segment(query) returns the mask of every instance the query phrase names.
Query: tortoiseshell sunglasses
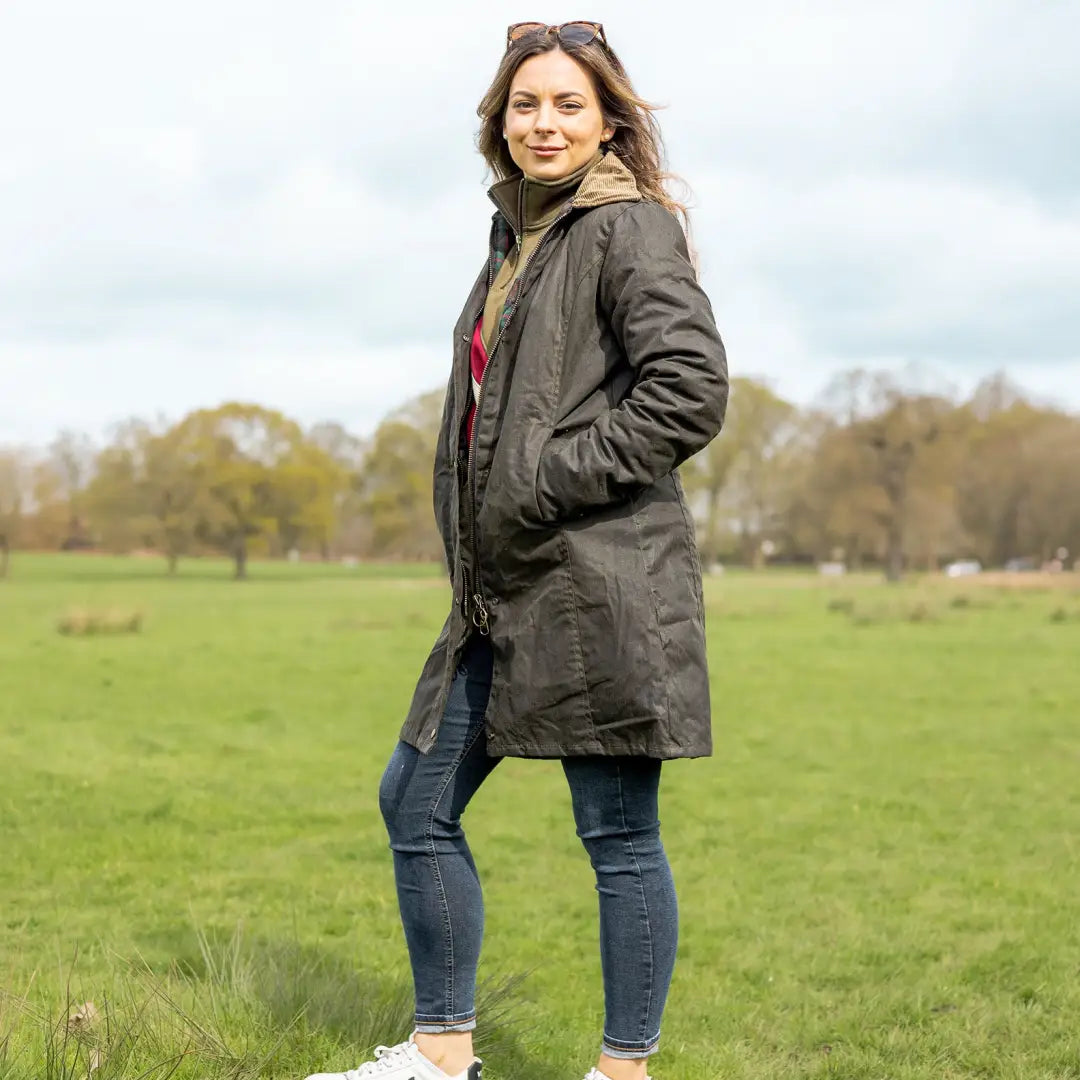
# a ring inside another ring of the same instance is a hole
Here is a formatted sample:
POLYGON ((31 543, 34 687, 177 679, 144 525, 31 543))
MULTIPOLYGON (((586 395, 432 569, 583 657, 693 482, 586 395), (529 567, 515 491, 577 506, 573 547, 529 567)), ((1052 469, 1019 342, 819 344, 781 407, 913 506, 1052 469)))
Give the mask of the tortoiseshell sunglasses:
POLYGON ((537 22, 524 22, 511 25, 507 32, 507 49, 528 36, 555 33, 561 43, 578 46, 587 44, 597 38, 606 46, 607 44, 602 24, 588 21, 573 21, 557 25, 550 25, 537 22))

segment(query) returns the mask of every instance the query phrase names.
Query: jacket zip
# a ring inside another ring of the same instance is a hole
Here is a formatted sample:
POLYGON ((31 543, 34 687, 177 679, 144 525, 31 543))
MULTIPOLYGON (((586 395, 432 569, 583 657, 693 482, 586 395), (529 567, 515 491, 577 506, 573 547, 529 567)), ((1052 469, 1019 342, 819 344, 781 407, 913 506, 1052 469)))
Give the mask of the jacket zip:
MULTIPOLYGON (((475 406, 472 436, 469 443, 467 462, 467 476, 470 494, 470 534, 473 562, 475 592, 472 597, 474 608, 472 616, 473 624, 483 636, 490 634, 489 613, 480 578, 478 541, 476 534, 476 489, 475 456, 480 408, 489 372, 496 353, 508 326, 520 303, 529 269, 555 227, 573 208, 572 200, 552 222, 529 257, 520 273, 521 286, 510 310, 504 319, 500 312, 500 326, 481 379, 475 406)), ((489 292, 492 284, 493 262, 489 258, 489 292)), ((521 240, 519 235, 518 243, 520 248, 521 240)))
MULTIPOLYGON (((463 558, 461 561, 462 581, 461 612, 467 627, 475 618, 470 605, 472 600, 471 579, 468 566, 463 558)), ((492 251, 494 240, 495 228, 493 224, 489 244, 489 251, 487 279, 487 291, 490 292, 494 276, 494 265, 492 251)), ((470 514, 469 525, 468 547, 474 547, 473 540, 475 530, 475 522, 470 514)), ((472 327, 474 334, 476 322, 483 315, 483 306, 477 314, 473 316, 468 325, 472 327)), ((468 458, 467 456, 465 480, 468 484, 468 458)), ((474 431, 476 424, 476 413, 474 409, 473 420, 474 431)), ((458 476, 459 490, 462 477, 458 476)), ((471 457, 471 447, 468 455, 471 457)))

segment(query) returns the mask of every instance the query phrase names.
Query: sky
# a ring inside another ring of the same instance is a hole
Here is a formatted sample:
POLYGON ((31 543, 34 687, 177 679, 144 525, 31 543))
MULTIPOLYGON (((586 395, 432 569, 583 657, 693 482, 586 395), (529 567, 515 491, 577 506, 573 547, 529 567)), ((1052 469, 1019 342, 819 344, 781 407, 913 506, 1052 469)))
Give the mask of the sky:
POLYGON ((485 255, 490 214, 484 163, 475 150, 476 106, 498 65, 509 21, 599 19, 642 96, 659 105, 670 166, 690 187, 694 243, 734 374, 764 378, 778 394, 811 403, 837 373, 855 367, 917 370, 962 394, 999 369, 1040 399, 1080 408, 1080 0, 757 0, 752 4, 688 2, 491 3, 193 0, 177 5, 125 0, 6 0, 0 6, 0 444, 45 444, 63 427, 103 438, 112 424, 133 416, 170 418, 229 400, 258 401, 307 424, 334 419, 361 436, 409 397, 446 384, 453 324, 485 255))

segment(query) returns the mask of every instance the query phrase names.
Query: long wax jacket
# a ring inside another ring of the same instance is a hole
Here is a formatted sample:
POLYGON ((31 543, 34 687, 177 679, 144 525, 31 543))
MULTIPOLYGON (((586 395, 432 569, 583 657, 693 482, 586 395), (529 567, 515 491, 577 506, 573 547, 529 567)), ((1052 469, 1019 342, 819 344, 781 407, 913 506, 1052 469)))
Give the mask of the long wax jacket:
POLYGON ((469 346, 504 238, 517 226, 518 178, 495 185, 491 252, 455 327, 453 361, 435 462, 434 503, 454 586, 452 608, 420 675, 401 738, 425 753, 434 745, 451 681, 469 633, 488 633, 495 662, 485 721, 489 755, 550 758, 594 754, 667 758, 705 756, 711 752, 710 701, 700 569, 692 522, 675 469, 720 432, 728 398, 727 360, 708 299, 698 283, 681 226, 669 210, 641 197, 630 171, 610 152, 588 175, 532 255, 510 297, 480 386, 472 441, 462 441, 463 421, 472 400, 469 346))

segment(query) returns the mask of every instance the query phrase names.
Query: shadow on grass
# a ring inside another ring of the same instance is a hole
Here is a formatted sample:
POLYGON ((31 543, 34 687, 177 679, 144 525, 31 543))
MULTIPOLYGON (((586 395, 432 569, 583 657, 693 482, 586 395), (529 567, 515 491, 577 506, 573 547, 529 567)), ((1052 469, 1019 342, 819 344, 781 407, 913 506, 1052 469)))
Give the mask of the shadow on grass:
MULTIPOLYGON (((248 938, 239 931, 232 933, 193 931, 173 964, 187 977, 214 990, 258 1001, 267 1009, 275 1027, 304 1043, 314 1034, 327 1037, 314 1042, 333 1044, 336 1052, 352 1052, 358 1060, 312 1062, 312 1067, 344 1069, 372 1056, 376 1044, 392 1045, 407 1039, 414 1026, 414 1004, 411 975, 405 968, 386 972, 365 971, 338 953, 292 940, 248 938)), ((548 1080, 550 1070, 531 1060, 523 1043, 529 1029, 522 990, 529 972, 489 975, 478 983, 476 1000, 479 1023, 475 1038, 476 1051, 498 1076, 526 1080, 548 1080)))
MULTIPOLYGON (((77 951, 60 984, 38 982, 32 995, 0 991, 0 1076, 6 1080, 249 1080, 294 1080, 319 1068, 348 1069, 371 1057, 377 1044, 392 1045, 407 1038, 414 1024, 411 979, 404 971, 370 972, 334 952, 288 940, 244 937, 243 933, 194 932, 165 934, 173 946, 167 959, 161 952, 162 938, 153 947, 158 963, 115 957, 107 971, 82 979, 77 951)), ((551 1071, 530 1058, 524 1043, 523 975, 490 977, 479 987, 477 1004, 483 1020, 476 1036, 477 1052, 485 1059, 491 1080, 547 1080, 551 1071)))

